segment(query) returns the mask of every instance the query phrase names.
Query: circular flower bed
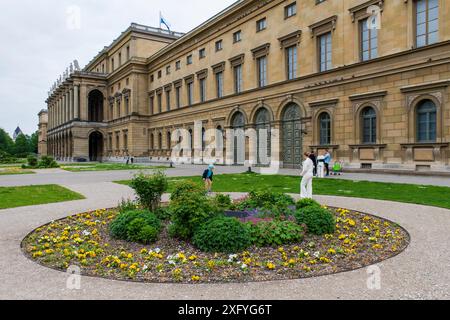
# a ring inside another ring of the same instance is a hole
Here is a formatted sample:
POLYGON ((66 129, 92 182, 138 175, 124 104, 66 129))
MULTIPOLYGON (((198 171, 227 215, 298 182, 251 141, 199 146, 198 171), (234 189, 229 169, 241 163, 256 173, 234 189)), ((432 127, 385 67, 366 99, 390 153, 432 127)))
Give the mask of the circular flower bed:
MULTIPOLYGON (((22 246, 26 255, 42 265, 65 272, 69 266, 78 265, 84 275, 120 280, 166 283, 200 283, 241 282, 294 279, 326 275, 365 267, 392 257, 402 252, 408 245, 410 240, 407 232, 397 224, 371 215, 340 208, 325 208, 331 212, 336 220, 335 232, 328 234, 319 235, 309 232, 299 235, 298 227, 292 228, 293 221, 286 221, 280 225, 285 234, 291 232, 293 244, 279 246, 275 245, 263 247, 253 245, 243 252, 230 254, 201 251, 189 241, 170 236, 169 222, 164 222, 158 240, 150 246, 111 238, 110 226, 120 213, 117 209, 101 210, 80 214, 53 222, 34 231, 24 239, 22 246)), ((252 213, 240 218, 253 223, 263 223, 265 228, 270 228, 271 219, 263 218, 252 222, 252 213)), ((316 215, 309 215, 306 210, 303 215, 295 218, 305 222, 304 229, 311 219, 318 219, 316 215)), ((311 221, 316 226, 325 226, 323 230, 329 229, 324 221, 311 221)), ((197 241, 208 236, 201 233, 196 236, 197 241)), ((213 227, 218 228, 222 222, 218 221, 213 227)), ((225 219, 224 224, 231 223, 225 219)))

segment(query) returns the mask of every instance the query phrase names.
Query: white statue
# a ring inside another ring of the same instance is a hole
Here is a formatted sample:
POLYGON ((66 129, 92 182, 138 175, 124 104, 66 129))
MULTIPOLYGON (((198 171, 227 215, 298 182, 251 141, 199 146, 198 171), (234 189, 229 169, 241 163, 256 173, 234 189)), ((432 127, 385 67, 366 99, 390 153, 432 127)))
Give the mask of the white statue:
POLYGON ((79 64, 77 60, 74 60, 75 71, 80 71, 80 69, 79 64))

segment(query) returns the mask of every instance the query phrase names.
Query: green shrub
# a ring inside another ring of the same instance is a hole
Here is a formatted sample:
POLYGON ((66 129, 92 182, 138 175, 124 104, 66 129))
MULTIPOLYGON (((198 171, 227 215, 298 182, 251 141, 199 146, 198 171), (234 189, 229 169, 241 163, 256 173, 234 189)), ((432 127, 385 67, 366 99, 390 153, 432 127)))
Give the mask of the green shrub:
POLYGON ((218 194, 214 197, 213 201, 215 206, 216 205, 219 208, 224 210, 229 209, 232 207, 232 200, 230 196, 228 195, 218 194))
POLYGON ((29 155, 27 158, 27 163, 28 167, 34 168, 37 167, 38 163, 38 159, 34 156, 33 155, 29 155))
POLYGON ((174 186, 174 191, 172 192, 170 200, 175 201, 180 198, 186 196, 186 194, 195 193, 202 193, 206 195, 206 192, 203 186, 199 184, 189 180, 182 180, 177 182, 176 182, 174 186))
POLYGON ((145 208, 155 211, 160 206, 161 200, 162 195, 167 191, 168 187, 168 183, 167 178, 163 171, 158 171, 151 175, 146 175, 141 173, 137 175, 132 179, 131 183, 131 187, 135 190, 139 203, 145 208))
POLYGON ((147 210, 134 210, 120 213, 110 225, 110 233, 113 238, 135 242, 140 242, 147 244, 155 241, 161 229, 161 222, 154 214, 147 210))
POLYGON ((130 211, 133 211, 139 208, 139 206, 137 202, 135 201, 122 199, 118 206, 118 210, 121 214, 122 213, 130 211))
POLYGON ((264 221, 255 225, 253 224, 251 225, 252 235, 252 241, 255 245, 260 247, 271 246, 276 246, 301 242, 304 237, 304 228, 297 224, 293 222, 289 221, 264 221))
POLYGON ((152 225, 147 224, 145 219, 141 218, 136 218, 128 225, 127 232, 127 240, 133 242, 137 242, 145 244, 149 244, 154 242, 158 239, 159 231, 152 225))
POLYGON ((276 193, 269 191, 253 191, 249 193, 248 198, 241 202, 236 206, 238 210, 256 209, 260 209, 262 211, 267 213, 263 216, 271 217, 277 219, 283 218, 292 214, 292 210, 288 207, 296 205, 294 199, 288 195, 281 193, 276 193))
POLYGON ((234 218, 219 217, 211 220, 202 225, 195 233, 193 240, 194 245, 198 247, 201 250, 207 252, 213 252, 236 253, 244 250, 251 246, 251 235, 250 226, 242 223, 238 220, 234 218))
POLYGON ((300 200, 296 203, 296 207, 297 209, 301 209, 312 206, 319 207, 321 207, 321 205, 316 201, 312 199, 309 199, 305 198, 300 200))
POLYGON ((282 208, 286 208, 291 205, 295 205, 294 199, 288 195, 281 193, 277 193, 270 191, 251 191, 247 199, 240 204, 241 209, 258 208, 271 208, 275 206, 282 208))
POLYGON ((308 229, 308 233, 317 235, 332 234, 336 231, 336 220, 333 214, 328 210, 321 207, 314 206, 310 206, 300 209, 295 212, 295 216, 299 224, 305 224, 308 229))
POLYGON ((38 164, 38 167, 41 168, 58 168, 59 166, 58 164, 52 157, 48 156, 42 156, 38 164))
POLYGON ((155 215, 162 221, 171 220, 172 216, 172 213, 169 207, 160 207, 154 211, 155 215))
POLYGON ((2 150, 0 150, 0 164, 9 164, 14 163, 18 160, 17 159, 8 153, 2 150))
POLYGON ((213 217, 217 216, 219 212, 218 208, 214 206, 212 201, 209 200, 204 192, 187 192, 189 193, 180 194, 170 203, 169 208, 174 226, 172 228, 173 232, 171 232, 172 236, 183 239, 190 239, 197 227, 213 217))

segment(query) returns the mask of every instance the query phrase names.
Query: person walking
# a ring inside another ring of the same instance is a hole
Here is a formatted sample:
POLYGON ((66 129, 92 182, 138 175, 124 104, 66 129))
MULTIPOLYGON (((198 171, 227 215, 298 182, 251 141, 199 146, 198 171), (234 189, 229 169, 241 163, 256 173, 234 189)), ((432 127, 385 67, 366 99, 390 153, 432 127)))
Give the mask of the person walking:
POLYGON ((312 185, 314 173, 314 164, 310 157, 310 153, 305 153, 304 156, 305 159, 303 163, 303 170, 301 174, 302 178, 301 185, 301 199, 312 199, 313 193, 313 187, 312 185))
POLYGON ((312 151, 313 152, 309 153, 309 158, 312 160, 313 164, 313 176, 317 176, 317 158, 314 152, 312 151))
POLYGON ((207 167, 209 168, 205 170, 203 174, 203 180, 205 183, 205 188, 209 195, 212 191, 213 180, 214 172, 214 164, 213 166, 212 164, 207 167))
POLYGON ((328 149, 325 150, 324 158, 324 162, 325 166, 326 174, 327 177, 330 176, 330 168, 329 168, 331 161, 332 160, 331 155, 328 149))

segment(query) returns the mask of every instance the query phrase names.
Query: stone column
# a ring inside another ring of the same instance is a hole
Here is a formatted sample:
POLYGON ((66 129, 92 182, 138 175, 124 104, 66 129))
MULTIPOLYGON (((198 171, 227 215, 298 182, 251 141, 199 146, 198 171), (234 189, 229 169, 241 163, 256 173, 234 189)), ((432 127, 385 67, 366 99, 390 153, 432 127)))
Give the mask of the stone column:
POLYGON ((88 121, 88 114, 87 95, 87 90, 86 86, 82 86, 80 87, 80 91, 79 106, 80 104, 79 116, 80 120, 84 121, 88 121))
POLYGON ((76 85, 74 87, 74 93, 73 91, 74 97, 74 118, 75 120, 79 120, 79 87, 80 86, 76 85))
POLYGON ((72 121, 74 117, 74 111, 73 113, 74 102, 73 89, 70 89, 69 92, 69 121, 72 121))
POLYGON ((65 97, 65 120, 66 124, 70 119, 69 106, 69 92, 66 92, 65 97))

